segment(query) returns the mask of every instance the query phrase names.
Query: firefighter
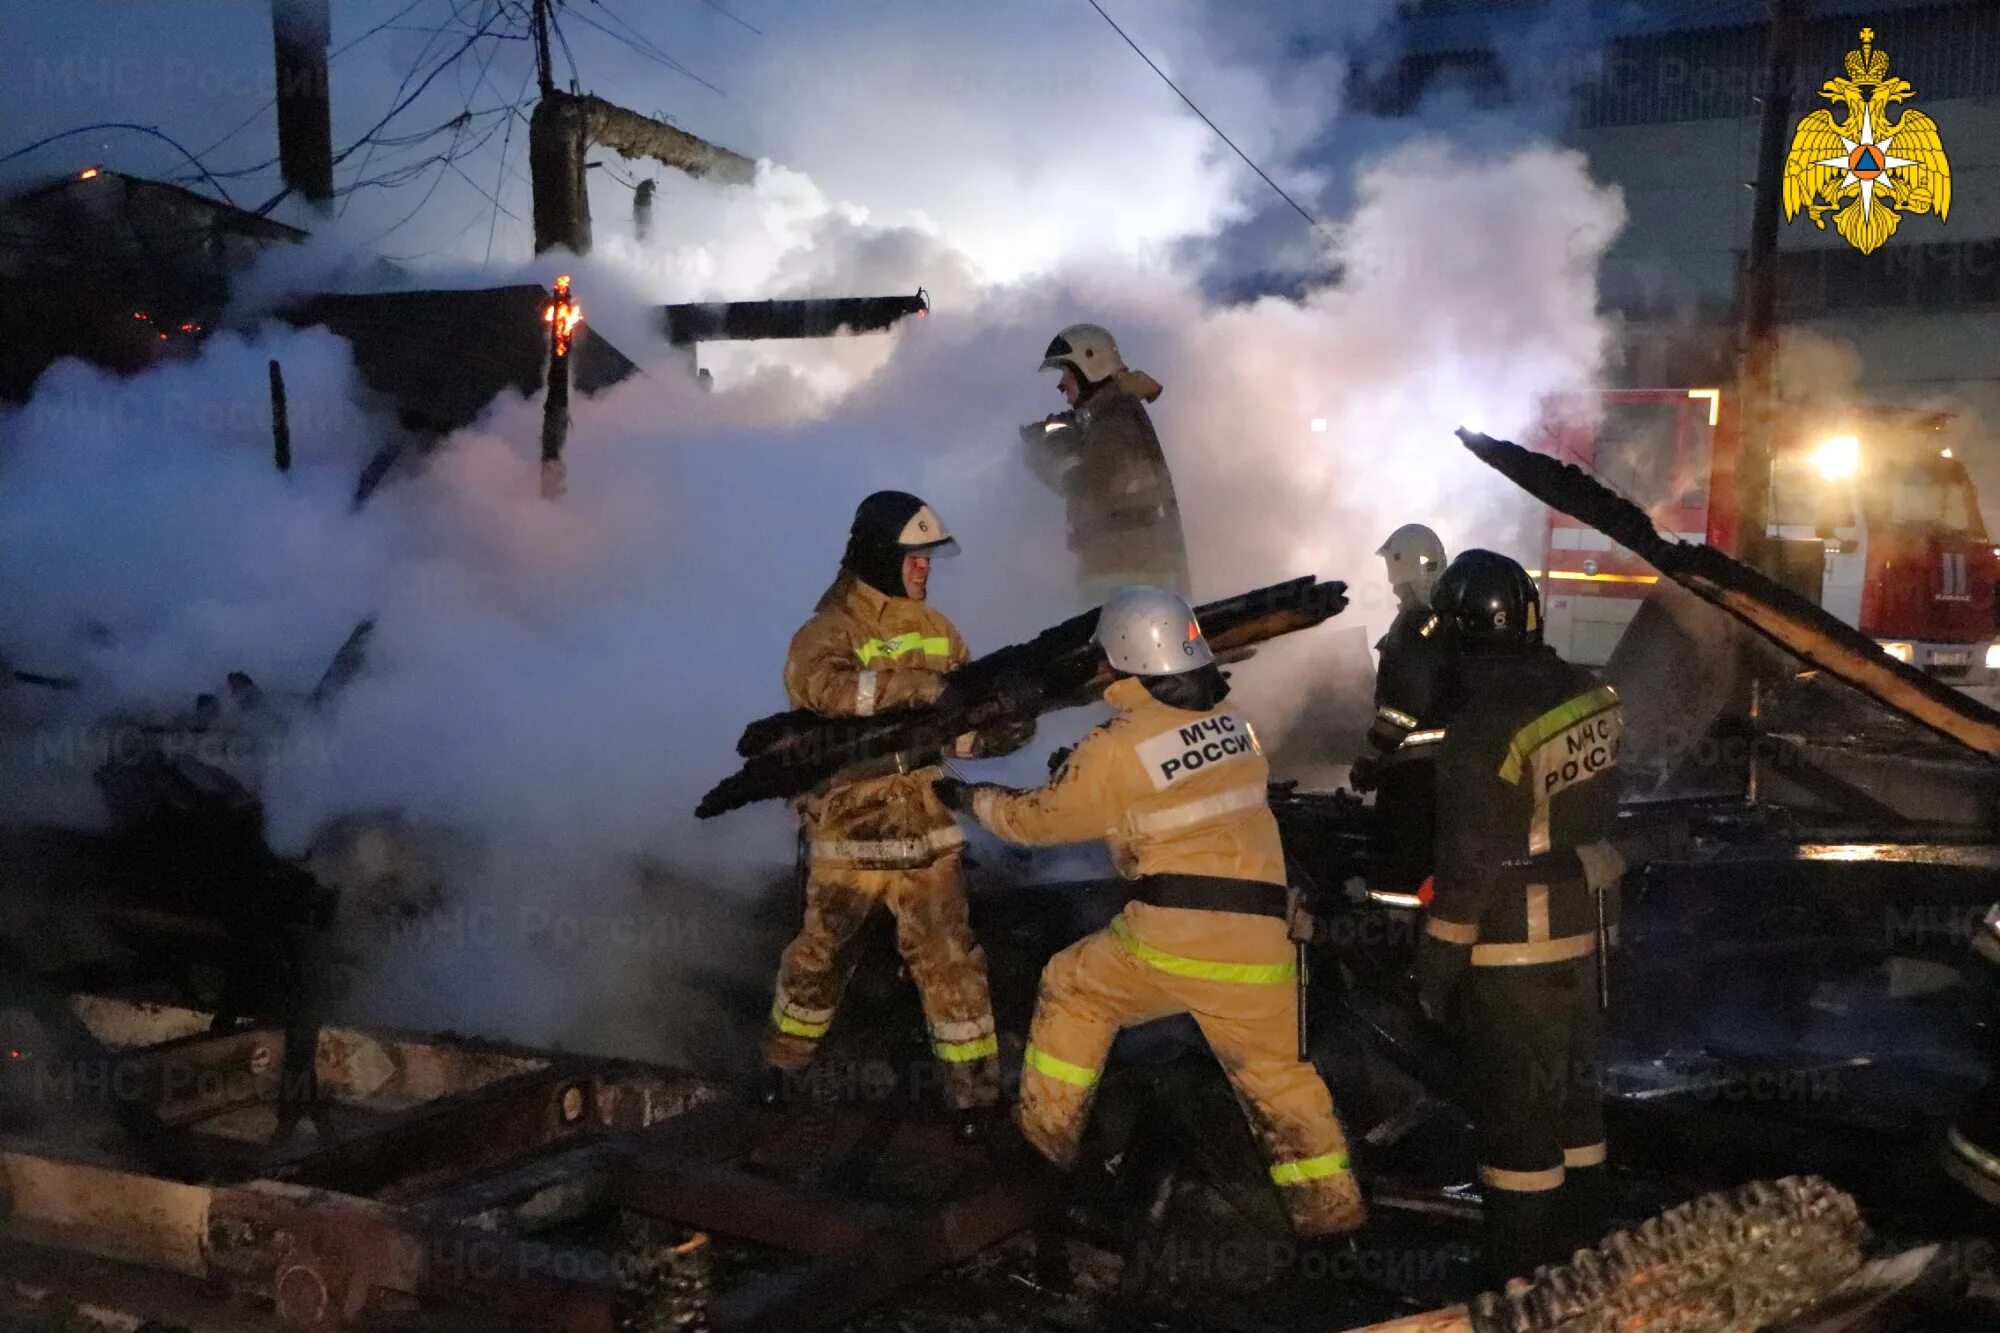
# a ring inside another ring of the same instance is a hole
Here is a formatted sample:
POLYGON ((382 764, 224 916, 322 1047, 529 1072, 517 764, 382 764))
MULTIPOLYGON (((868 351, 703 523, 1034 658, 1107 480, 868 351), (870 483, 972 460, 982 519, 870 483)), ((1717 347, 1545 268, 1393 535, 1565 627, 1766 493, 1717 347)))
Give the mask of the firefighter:
POLYGON ((1073 324, 1060 331, 1048 346, 1040 370, 1060 372, 1059 388, 1071 409, 1021 428, 1028 461, 1037 478, 1065 499, 1069 547, 1076 557, 1079 593, 1085 605, 1097 605, 1118 588, 1138 582, 1166 586, 1185 598, 1190 594, 1187 559, 1179 509, 1167 463, 1145 405, 1159 397, 1163 387, 1150 375, 1127 368, 1110 333, 1096 324, 1073 324))
POLYGON ((1452 794, 1439 808, 1435 887, 1417 957, 1422 1007, 1462 1035, 1484 1201, 1486 1261, 1495 1285, 1595 1241, 1603 1229, 1606 1148, 1598 1078, 1601 951, 1616 920, 1616 882, 1622 866, 1609 843, 1618 804, 1617 766, 1624 716, 1615 692, 1542 646, 1539 593, 1518 563, 1489 551, 1461 553, 1436 581, 1432 602, 1453 650, 1448 730, 1437 760, 1439 789, 1452 794))
POLYGON ((1134 881, 1124 912, 1106 928, 1058 954, 1044 969, 1026 1052, 1017 1123, 1026 1142, 1058 1170, 1073 1167, 1102 1065, 1120 1028, 1191 1012, 1239 1096, 1292 1226, 1304 1236, 1346 1232, 1361 1226, 1365 1211, 1330 1094, 1315 1068, 1299 1057, 1296 963, 1284 856, 1267 798, 1269 769, 1247 720, 1222 704, 1229 689, 1185 600, 1163 589, 1139 585, 1116 593, 1101 611, 1096 638, 1119 677, 1104 693, 1118 714, 1081 741, 1047 786, 1027 792, 942 781, 940 797, 1004 839, 1033 846, 1106 839, 1122 876, 1134 881))
POLYGON ((1382 887, 1415 893, 1432 872, 1436 799, 1435 757, 1445 733, 1440 723, 1445 672, 1449 662, 1439 621, 1430 604, 1431 588, 1446 562, 1442 543, 1429 527, 1412 523, 1397 528, 1376 552, 1384 560, 1399 609, 1390 629, 1375 645, 1380 656, 1375 688, 1375 711, 1367 737, 1370 749, 1353 763, 1350 780, 1357 791, 1374 791, 1381 848, 1377 871, 1382 887))
MULTIPOLYGON (((933 791, 939 755, 901 755, 844 771, 803 800, 801 813, 809 864, 803 927, 783 953, 764 1051, 763 1097, 781 1101, 789 1078, 807 1068, 834 1017, 844 977, 842 955, 876 907, 885 905, 896 917, 898 946, 920 996, 947 1103, 960 1112, 961 1131, 971 1138, 998 1094, 996 1043, 984 956, 971 931, 960 881, 963 835, 933 791)), ((866 497, 856 511, 839 574, 791 642, 783 676, 790 704, 830 715, 864 716, 934 704, 947 689, 947 673, 968 660, 968 650, 952 623, 926 603, 932 560, 957 553, 957 545, 934 511, 915 495, 886 490, 866 497)), ((961 738, 953 750, 962 757, 1005 752, 1026 742, 1032 723, 961 738)))

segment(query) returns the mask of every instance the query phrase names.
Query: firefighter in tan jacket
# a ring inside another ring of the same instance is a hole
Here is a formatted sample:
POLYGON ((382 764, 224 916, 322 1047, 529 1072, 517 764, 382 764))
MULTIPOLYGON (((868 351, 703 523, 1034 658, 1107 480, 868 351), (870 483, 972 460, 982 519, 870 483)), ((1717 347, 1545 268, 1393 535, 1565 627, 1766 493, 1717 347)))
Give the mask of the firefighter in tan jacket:
MULTIPOLYGON (((942 771, 934 754, 897 756, 842 772, 804 800, 801 812, 810 859, 803 929, 783 952, 764 1052, 766 1101, 782 1097, 788 1075, 804 1071, 833 1020, 845 976, 842 955, 876 907, 885 905, 896 917, 898 946, 919 993, 948 1103, 972 1113, 997 1102, 996 1039, 983 954, 971 932, 960 880, 963 835, 931 787, 942 771)), ((917 497, 896 491, 867 496, 857 510, 839 575, 791 643, 783 677, 791 704, 830 715, 863 716, 932 704, 946 690, 946 674, 966 662, 969 653, 953 624, 925 602, 931 559, 958 549, 936 514, 917 497)), ((1018 727, 1008 734, 960 738, 956 754, 996 754, 1027 740, 1018 727)), ((975 1133, 979 1117, 967 1115, 964 1129, 975 1133)))
POLYGON ((1024 1138, 1059 1169, 1073 1166, 1095 1086, 1113 1039, 1122 1027, 1191 1012, 1238 1094, 1295 1231, 1306 1236, 1350 1231, 1363 1224, 1364 1209, 1330 1093, 1312 1065, 1298 1059, 1295 949, 1289 937, 1286 873, 1277 827, 1267 801, 1268 767, 1248 722, 1221 704, 1228 688, 1185 601, 1162 589, 1140 586, 1117 593, 1101 611, 1097 636, 1111 665, 1124 674, 1104 694, 1120 713, 1083 740, 1048 786, 1029 792, 943 781, 939 795, 1004 839, 1037 846, 1106 839, 1121 874, 1135 881, 1131 900, 1109 927, 1055 956, 1043 972, 1026 1054, 1017 1120, 1024 1138))

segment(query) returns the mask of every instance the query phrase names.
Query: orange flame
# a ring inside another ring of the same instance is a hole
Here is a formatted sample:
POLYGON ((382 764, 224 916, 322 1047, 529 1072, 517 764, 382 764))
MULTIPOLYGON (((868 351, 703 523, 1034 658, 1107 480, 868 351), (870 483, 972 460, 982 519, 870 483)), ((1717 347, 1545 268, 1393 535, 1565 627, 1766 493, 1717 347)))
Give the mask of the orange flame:
POLYGON ((100 173, 100 169, 94 166, 83 169, 79 173, 77 179, 82 180, 88 180, 97 177, 100 173))
POLYGON ((569 275, 557 277, 553 298, 543 311, 544 322, 550 325, 554 336, 554 352, 557 357, 568 355, 576 327, 582 322, 582 312, 580 303, 572 299, 569 275))

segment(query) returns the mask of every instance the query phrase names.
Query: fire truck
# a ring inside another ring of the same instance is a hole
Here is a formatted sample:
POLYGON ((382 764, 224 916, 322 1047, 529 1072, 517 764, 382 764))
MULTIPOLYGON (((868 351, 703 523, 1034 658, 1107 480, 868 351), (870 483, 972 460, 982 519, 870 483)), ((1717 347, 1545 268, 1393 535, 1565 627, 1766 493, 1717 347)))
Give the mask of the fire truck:
MULTIPOLYGON (((1836 413, 1791 415, 1774 439, 1768 536, 1779 579, 1878 641, 1886 652, 1981 698, 2000 694, 2000 643, 1996 643, 1996 586, 2000 556, 1983 523, 1973 482, 1948 445, 1949 414, 1856 406, 1836 413)), ((1645 509, 1663 534, 1733 552, 1741 545, 1734 482, 1739 425, 1732 392, 1714 388, 1609 391, 1596 402, 1552 400, 1532 438, 1533 447, 1582 468, 1645 509)), ((1540 570, 1549 642, 1567 658, 1594 667, 1605 663, 1660 576, 1650 566, 1595 530, 1559 512, 1549 511, 1540 570)))

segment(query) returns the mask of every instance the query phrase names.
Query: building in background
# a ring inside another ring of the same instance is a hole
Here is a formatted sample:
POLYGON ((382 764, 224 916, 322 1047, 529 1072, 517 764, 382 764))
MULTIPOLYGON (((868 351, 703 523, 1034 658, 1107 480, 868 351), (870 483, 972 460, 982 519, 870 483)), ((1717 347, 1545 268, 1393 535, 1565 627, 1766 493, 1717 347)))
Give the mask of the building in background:
MULTIPOLYGON (((1629 222, 1602 267, 1602 302, 1623 324, 1612 385, 1636 389, 1731 384, 1739 277, 1750 234, 1770 0, 1426 0, 1400 24, 1396 53, 1357 70, 1350 96, 1357 110, 1397 119, 1463 106, 1506 112, 1523 127, 1546 130, 1586 155, 1594 178, 1622 189, 1629 222)), ((2000 515, 2000 7, 1989 0, 1808 0, 1791 121, 1823 106, 1819 86, 1839 73, 1863 26, 1916 93, 1909 102, 1936 120, 1952 167, 1950 218, 1906 216, 1896 237, 1868 255, 1800 215, 1781 229, 1779 311, 1785 333, 1808 332, 1829 340, 1789 352, 1780 370, 1785 397, 1825 406, 1840 399, 1957 413, 1952 443, 1977 483, 1990 521, 2000 515)))

